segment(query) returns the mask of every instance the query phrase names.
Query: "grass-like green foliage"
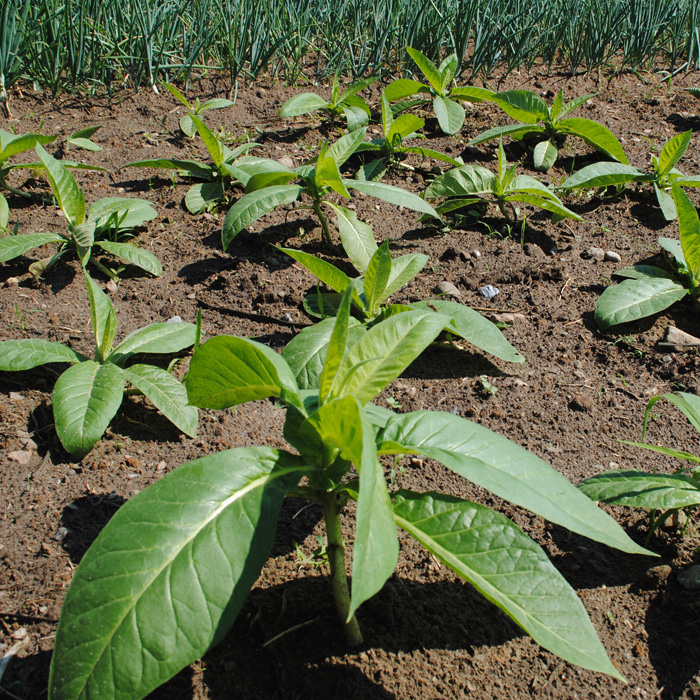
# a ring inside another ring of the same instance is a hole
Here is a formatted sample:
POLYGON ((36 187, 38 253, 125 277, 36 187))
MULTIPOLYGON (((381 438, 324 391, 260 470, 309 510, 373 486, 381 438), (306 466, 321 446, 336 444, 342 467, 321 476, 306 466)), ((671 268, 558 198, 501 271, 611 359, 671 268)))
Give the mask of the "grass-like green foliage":
POLYGON ((595 311, 595 318, 599 328, 604 331, 613 326, 638 320, 661 311, 689 295, 696 304, 700 293, 700 221, 695 207, 682 189, 674 184, 672 192, 678 214, 680 241, 661 237, 658 243, 668 255, 671 268, 667 270, 651 265, 637 265, 617 271, 615 275, 626 278, 621 284, 607 287, 598 301, 595 311))
POLYGON ((448 55, 438 66, 418 50, 408 47, 407 51, 426 79, 428 84, 409 79, 395 80, 386 87, 384 93, 389 102, 393 103, 415 95, 425 95, 425 97, 402 106, 412 106, 432 99, 432 105, 440 127, 445 134, 451 135, 456 133, 462 128, 465 118, 465 112, 459 100, 475 102, 491 99, 495 93, 488 89, 473 87, 453 87, 452 83, 458 66, 457 54, 448 55))
POLYGON ((319 111, 323 112, 328 118, 332 129, 340 115, 345 115, 348 131, 353 131, 367 125, 372 114, 366 101, 357 94, 376 81, 376 77, 366 78, 353 83, 341 91, 337 75, 335 75, 332 82, 331 99, 327 100, 315 93, 307 92, 296 95, 285 102, 279 110, 279 116, 287 118, 299 116, 319 111))
POLYGON ((498 172, 494 173, 486 167, 475 165, 464 165, 447 171, 436 178, 427 188, 425 193, 426 199, 444 198, 443 202, 435 207, 440 216, 480 202, 495 202, 504 216, 511 222, 517 220, 519 212, 513 202, 518 202, 531 205, 551 212, 557 219, 566 218, 582 221, 580 216, 566 207, 556 194, 539 180, 527 175, 515 175, 519 164, 508 165, 502 143, 498 145, 498 172))
POLYGON ((153 254, 134 245, 118 240, 156 216, 156 210, 145 200, 126 198, 103 198, 93 203, 88 211, 83 193, 64 163, 48 154, 37 142, 36 151, 55 198, 64 216, 68 231, 64 233, 38 233, 11 235, 0 238, 0 262, 7 262, 35 248, 51 243, 59 243, 59 250, 50 257, 34 263, 29 267, 33 273, 39 275, 45 272, 71 251, 75 253, 84 267, 90 262, 113 279, 117 279, 119 271, 111 269, 95 258, 94 253, 106 253, 155 276, 162 274, 162 266, 153 254))
POLYGON ((187 109, 187 113, 179 121, 180 128, 185 135, 192 138, 197 134, 197 129, 191 117, 194 116, 199 118, 202 113, 208 110, 219 109, 225 108, 234 105, 233 101, 222 98, 214 98, 201 103, 197 96, 194 103, 190 103, 180 90, 175 86, 167 82, 163 82, 164 87, 187 109))
POLYGON ((291 170, 275 162, 277 170, 261 173, 250 178, 246 185, 246 194, 233 205, 224 218, 222 234, 222 244, 225 251, 235 236, 252 223, 278 207, 298 201, 303 195, 311 200, 311 205, 301 205, 297 208, 312 210, 320 220, 324 239, 329 244, 333 243, 328 220, 323 208, 328 209, 336 215, 341 243, 356 269, 364 271, 377 247, 371 227, 358 219, 355 212, 330 200, 331 196, 338 195, 347 199, 351 198, 350 190, 354 190, 398 206, 437 216, 432 206, 416 195, 397 187, 378 182, 346 178, 341 176, 340 169, 351 155, 356 152, 365 137, 366 129, 362 128, 348 133, 329 146, 326 141, 317 157, 311 162, 291 170), (302 184, 292 184, 292 180, 299 180, 302 184))
POLYGON ((40 339, 9 340, 0 343, 0 371, 21 371, 52 363, 71 363, 70 367, 61 374, 54 387, 52 401, 56 432, 65 449, 75 457, 81 458, 92 450, 121 406, 127 384, 143 395, 180 430, 191 436, 196 435, 198 410, 188 404, 185 388, 169 372, 150 364, 133 364, 132 359, 139 354, 174 354, 195 343, 195 324, 179 323, 155 323, 131 333, 118 346, 113 347, 117 329, 116 315, 110 300, 86 272, 92 323, 95 341, 95 354, 92 360, 61 343, 40 339))
POLYGON ((672 474, 651 473, 633 469, 611 470, 591 477, 580 484, 579 488, 594 501, 618 505, 643 508, 651 511, 649 535, 675 511, 688 508, 696 508, 700 503, 700 457, 681 450, 648 444, 644 442, 652 408, 660 399, 665 399, 678 408, 700 434, 700 396, 682 392, 675 392, 652 398, 648 403, 645 412, 641 443, 623 441, 627 444, 691 462, 695 466, 678 470, 672 474))
POLYGON ((688 88, 688 92, 693 96, 699 99, 700 99, 700 88, 694 87, 690 88, 688 88))
POLYGON ((462 166, 464 161, 455 159, 443 153, 424 147, 403 145, 405 140, 424 137, 417 132, 425 126, 424 119, 412 114, 402 114, 395 117, 386 95, 382 93, 381 103, 382 123, 384 137, 363 141, 356 150, 356 153, 368 152, 378 156, 364 164, 356 174, 357 179, 372 180, 378 180, 382 178, 388 167, 401 165, 403 157, 409 154, 413 154, 442 161, 454 166, 462 166))
POLYGON ((676 218, 676 208, 670 191, 673 184, 685 187, 700 187, 700 176, 686 176, 675 167, 686 151, 692 137, 692 129, 674 137, 665 144, 658 156, 651 154, 651 172, 646 172, 624 163, 602 162, 592 164, 581 169, 565 180, 560 187, 564 190, 603 188, 615 186, 620 190, 626 183, 652 183, 658 203, 666 220, 670 221, 676 218))
MULTIPOLYGON (((509 362, 524 362, 524 358, 507 342, 498 328, 474 310, 460 303, 442 299, 404 304, 386 304, 387 300, 415 277, 428 261, 428 257, 421 254, 411 254, 392 259, 387 241, 374 252, 364 275, 352 278, 330 263, 304 252, 286 248, 279 248, 310 271, 336 293, 332 294, 318 292, 307 297, 304 305, 310 313, 330 317, 336 314, 343 293, 350 288, 352 309, 358 320, 350 318, 349 332, 360 335, 368 328, 394 315, 416 309, 438 311, 450 321, 444 330, 450 335, 460 337, 484 351, 509 362)), ((301 388, 308 389, 309 378, 318 373, 324 362, 335 322, 333 318, 326 318, 320 322, 304 329, 293 338, 283 351, 283 355, 292 369, 301 388)))
POLYGON ((596 95, 585 95, 564 103, 562 89, 557 93, 551 106, 533 92, 524 90, 515 90, 495 94, 490 99, 501 107, 506 114, 521 123, 514 125, 495 127, 484 132, 472 140, 469 145, 475 145, 508 136, 518 139, 533 137, 537 143, 533 146, 534 169, 547 172, 554 164, 558 158, 560 145, 566 136, 577 136, 588 144, 616 161, 627 165, 628 160, 620 143, 610 130, 594 120, 572 117, 566 118, 572 111, 596 95))
POLYGON ((225 637, 269 555, 283 498, 288 494, 320 504, 324 515, 332 591, 342 627, 351 645, 363 642, 356 611, 391 577, 399 557, 398 526, 505 612, 540 644, 573 664, 623 678, 608 657, 578 597, 538 545, 506 517, 478 503, 436 492, 390 491, 381 457, 415 453, 436 459, 461 476, 565 528, 627 552, 649 554, 564 477, 539 458, 501 436, 450 413, 423 411, 400 415, 373 405, 370 401, 419 356, 450 321, 432 310, 411 310, 386 319, 356 339, 349 333, 350 289, 343 297, 325 359, 313 390, 301 391, 287 362, 270 348, 251 340, 228 336, 213 337, 195 351, 185 383, 191 405, 219 409, 272 396, 286 409, 284 436, 294 451, 261 446, 227 450, 185 464, 135 496, 116 513, 82 559, 67 593, 57 631, 50 678, 49 700, 68 700, 113 697, 141 699, 225 637), (344 535, 340 518, 350 500, 357 502, 350 593, 346 579, 344 535))
POLYGON ((120 169, 131 167, 143 167, 173 170, 183 177, 189 177, 204 181, 191 186, 185 196, 185 204, 188 210, 194 214, 210 210, 223 202, 228 202, 227 189, 233 181, 245 185, 252 175, 271 170, 280 165, 274 161, 245 155, 250 150, 260 144, 253 142, 245 143, 232 150, 207 127, 197 115, 189 114, 189 118, 199 134, 211 158, 211 164, 187 159, 169 159, 159 158, 136 161, 122 165, 120 169))

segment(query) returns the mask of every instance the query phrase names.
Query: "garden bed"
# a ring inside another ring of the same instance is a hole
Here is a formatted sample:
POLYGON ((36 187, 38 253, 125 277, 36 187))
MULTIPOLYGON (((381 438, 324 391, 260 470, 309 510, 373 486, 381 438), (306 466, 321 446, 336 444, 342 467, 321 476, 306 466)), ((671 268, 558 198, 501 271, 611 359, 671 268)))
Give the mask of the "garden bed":
MULTIPOLYGON (((660 558, 627 555, 565 532, 472 486, 435 462, 404 458, 395 480, 401 488, 443 491, 496 506, 536 539, 580 596, 612 660, 629 681, 629 685, 569 665, 541 649, 501 613, 409 539, 400 537, 401 553, 395 576, 357 613, 367 641, 360 650, 346 647, 335 616, 325 566, 313 556, 321 529, 321 510, 287 499, 272 556, 229 635, 222 643, 151 696, 155 698, 488 698, 700 698, 699 592, 682 586, 677 574, 698 561, 698 531, 692 520, 684 532, 661 528, 648 543, 660 558)), ((417 215, 366 196, 353 199, 359 217, 372 225, 377 241, 389 240, 393 254, 424 252, 431 261, 396 301, 431 299, 439 282, 452 282, 463 303, 506 325, 505 336, 527 359, 522 367, 491 359, 466 343, 432 347, 381 395, 379 403, 401 411, 446 410, 486 426, 542 457, 574 483, 613 466, 671 471, 681 466, 668 458, 623 445, 618 440, 640 440, 644 407, 650 397, 678 389, 698 394, 699 349, 672 349, 664 343, 668 325, 700 337, 700 320, 688 301, 643 322, 600 334, 592 317, 596 302, 618 268, 656 258, 659 236, 678 238, 678 224, 665 222, 648 187, 609 198, 568 198, 567 203, 586 220, 552 224, 548 216, 528 211, 527 225, 508 230, 494 207, 481 222, 464 221, 450 231, 417 223, 417 215), (486 284, 500 289, 491 301, 477 291, 486 284), (604 260, 594 248, 617 254, 622 262, 604 260)), ((141 399, 129 398, 97 447, 81 461, 72 460, 55 436, 50 395, 59 365, 0 376, 0 438, 4 467, 0 475, 0 651, 24 641, 1 684, 18 698, 44 698, 54 633, 66 588, 80 558, 114 512, 128 498, 188 460, 226 448, 262 444, 283 447, 281 412, 268 400, 225 411, 201 411, 198 437, 188 439, 141 399)), ((280 211, 261 218, 222 252, 221 224, 225 210, 193 216, 181 204, 189 184, 156 170, 118 167, 143 158, 208 158, 201 144, 180 135, 177 121, 183 113, 169 94, 140 93, 101 98, 66 96, 56 102, 29 90, 10 96, 14 118, 0 122, 3 130, 70 134, 88 125, 102 126, 94 138, 104 149, 98 153, 72 151, 70 157, 109 168, 109 172, 76 174, 89 202, 109 195, 147 198, 160 213, 139 235, 139 243, 160 258, 165 272, 159 279, 126 274, 110 295, 120 323, 119 338, 149 323, 177 317, 193 322, 200 307, 204 335, 231 334, 255 338, 279 350, 311 320, 300 304, 316 280, 271 245, 299 248, 344 266, 342 250, 322 243, 318 223, 304 211, 280 211)), ((492 88, 531 89, 551 97, 561 87, 567 98, 600 91, 579 113, 606 125, 620 138, 632 164, 646 169, 649 155, 679 132, 700 128, 700 104, 683 89, 698 82, 696 74, 678 76, 671 89, 652 75, 625 74, 608 83, 591 77, 514 73, 492 88)), ((58 266, 39 282, 27 273, 27 258, 0 266, 0 339, 48 338, 92 354, 87 293, 77 262, 58 266)), ((261 82, 239 93, 234 107, 207 113, 206 121, 240 143, 250 138, 261 145, 252 153, 302 164, 328 134, 315 116, 282 121, 276 114, 283 101, 299 90, 261 82)), ((461 134, 446 138, 427 114, 427 146, 494 169, 496 145, 466 148, 466 141, 506 118, 495 105, 473 105, 461 134)), ((698 454, 698 436, 673 407, 659 403, 647 439, 698 454)), ((21 233, 58 230, 64 224, 54 208, 10 196, 10 220, 21 233)), ((557 184, 598 156, 573 139, 544 181, 557 184)), ((437 162, 415 158, 389 176, 390 182, 420 193, 437 162)), ((642 510, 610 509, 629 534, 643 545, 648 522, 642 510)), ((696 135, 679 167, 688 174, 700 174, 700 142, 696 135)), ((187 96, 222 96, 224 84, 202 80, 192 85, 187 96)), ((10 182, 36 193, 47 193, 44 181, 28 179, 19 170, 10 182)), ((505 143, 511 163, 524 156, 519 144, 505 143)), ((375 85, 367 101, 376 106, 380 94, 375 85)))

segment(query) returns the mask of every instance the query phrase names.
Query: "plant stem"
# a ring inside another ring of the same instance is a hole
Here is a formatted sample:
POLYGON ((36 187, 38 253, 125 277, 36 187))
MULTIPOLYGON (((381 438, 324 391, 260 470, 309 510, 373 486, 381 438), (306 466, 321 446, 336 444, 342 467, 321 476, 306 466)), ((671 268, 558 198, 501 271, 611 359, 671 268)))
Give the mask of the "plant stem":
POLYGON ((331 236, 328 219, 323 212, 321 208, 321 202, 315 200, 313 208, 321 223, 323 236, 324 239, 328 245, 333 245, 333 241, 331 236))
POLYGON ((358 646, 363 643, 363 638, 356 618, 354 614, 348 620, 348 615, 350 607, 350 596, 347 581, 345 565, 345 549, 343 540, 339 515, 342 509, 339 505, 337 494, 331 492, 323 495, 321 499, 327 535, 327 549, 331 572, 331 584, 337 611, 343 625, 347 641, 352 646, 358 646))

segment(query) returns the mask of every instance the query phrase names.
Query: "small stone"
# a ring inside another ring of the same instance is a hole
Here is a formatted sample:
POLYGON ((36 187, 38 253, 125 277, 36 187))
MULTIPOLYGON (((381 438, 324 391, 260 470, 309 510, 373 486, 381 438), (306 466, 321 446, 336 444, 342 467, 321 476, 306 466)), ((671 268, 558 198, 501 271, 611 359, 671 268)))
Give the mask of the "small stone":
POLYGON ((20 640, 25 639, 28 635, 28 630, 24 627, 20 627, 12 632, 11 636, 13 639, 20 640))
POLYGON ((482 255, 480 251, 475 249, 471 251, 471 255, 472 257, 477 259, 481 257, 482 255))
POLYGON ((20 393, 16 392, 10 392, 9 395, 9 399, 14 402, 23 400, 23 396, 20 393))
POLYGON ((671 364, 673 360, 673 359, 669 354, 665 355, 661 358, 661 362, 664 364, 671 364))
POLYGON ((195 300, 196 298, 196 293, 191 293, 187 295, 187 298, 191 300, 195 300))
POLYGON ((689 347, 696 347, 700 346, 700 339, 697 338, 673 326, 668 326, 666 333, 665 340, 666 343, 672 346, 675 352, 683 352, 689 347))
POLYGON ((18 286, 19 284, 19 279, 16 277, 9 277, 5 282, 5 286, 9 287, 14 286, 18 286))
POLYGON ((681 586, 687 590, 700 590, 700 565, 694 565, 679 573, 678 580, 681 586))
POLYGON ((163 471, 166 469, 167 465, 168 464, 164 461, 161 461, 157 464, 156 469, 158 471, 163 471))
POLYGON ((60 526, 57 530, 53 537, 54 541, 62 542, 69 533, 70 535, 70 530, 64 526, 60 526))
POLYGON ((37 445, 33 439, 27 437, 23 437, 19 439, 20 445, 26 450, 30 451, 36 449, 37 445))
POLYGON ((687 523, 687 515, 681 510, 677 510, 670 514, 668 518, 662 523, 662 527, 667 530, 674 531, 683 530, 687 523))
POLYGON ((605 256, 605 252, 602 248, 594 247, 590 247, 585 251, 581 253, 581 257, 585 259, 591 259, 599 261, 603 261, 605 256))
POLYGON ((500 293, 500 290, 495 287, 491 285, 486 285, 479 288, 479 292, 484 298, 489 299, 493 299, 496 295, 500 293))
POLYGON ((672 573, 672 568, 668 565, 660 565, 650 568, 646 573, 646 577, 650 585, 657 587, 666 581, 672 573))
POLYGON ((526 243, 523 248, 524 251, 527 256, 539 259, 545 259, 546 255, 540 246, 533 243, 526 243))
POLYGON ((446 281, 442 281, 435 287, 434 292, 444 295, 448 296, 457 297, 463 296, 456 286, 450 282, 446 281))
POLYGON ((617 252, 613 251, 605 251, 603 259, 606 261, 620 263, 622 260, 621 256, 617 252))
POLYGON ((115 281, 113 280, 109 280, 105 285, 107 290, 111 293, 115 293, 118 291, 118 287, 115 281))
POLYGON ((179 316, 177 315, 170 318, 165 322, 170 323, 182 323, 183 319, 179 316))
POLYGON ((285 312, 284 314, 283 312, 283 320, 284 320, 288 323, 294 323, 294 319, 290 313, 289 312, 285 312))
POLYGON ((7 458, 11 461, 15 462, 21 466, 25 466, 29 464, 31 459, 31 452, 25 451, 15 451, 7 453, 7 458))
POLYGON ((287 156, 284 156, 279 159, 278 160, 277 162, 287 168, 291 169, 295 167, 294 162, 291 157, 287 156))
POLYGON ((498 314, 494 314, 492 318, 495 322, 505 323, 511 325, 518 321, 525 320, 525 315, 521 313, 502 313, 498 314))
POLYGON ((584 412, 592 412, 595 404, 593 398, 586 394, 580 393, 572 393, 569 400, 569 409, 584 412))

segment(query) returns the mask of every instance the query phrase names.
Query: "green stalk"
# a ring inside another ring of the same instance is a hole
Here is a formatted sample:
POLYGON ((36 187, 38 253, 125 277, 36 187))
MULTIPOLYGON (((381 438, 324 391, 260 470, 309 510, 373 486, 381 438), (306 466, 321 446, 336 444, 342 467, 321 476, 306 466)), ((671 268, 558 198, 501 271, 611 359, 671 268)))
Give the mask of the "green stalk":
POLYGON ((324 239, 328 245, 333 245, 333 242, 331 234, 328 220, 321 208, 321 200, 314 200, 313 208, 321 223, 323 236, 324 239))
POLYGON ((353 647, 361 645, 363 641, 361 630, 354 614, 348 619, 350 607, 350 597, 346 575, 345 560, 345 550, 340 521, 340 513, 342 509, 337 499, 337 494, 330 492, 322 495, 321 500, 326 528, 327 538, 327 549, 331 572, 331 584, 336 607, 339 616, 348 642, 353 647))

